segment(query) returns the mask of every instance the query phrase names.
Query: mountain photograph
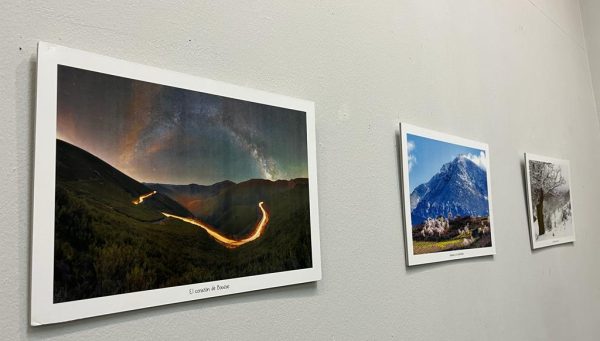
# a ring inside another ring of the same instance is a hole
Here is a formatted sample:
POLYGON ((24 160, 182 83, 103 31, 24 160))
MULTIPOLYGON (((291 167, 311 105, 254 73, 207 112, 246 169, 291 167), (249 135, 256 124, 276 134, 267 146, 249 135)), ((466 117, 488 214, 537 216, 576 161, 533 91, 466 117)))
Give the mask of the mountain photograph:
POLYGON ((54 242, 53 301, 58 303, 161 288, 302 269, 312 267, 311 229, 305 113, 297 111, 156 84, 59 65, 58 78, 54 242))
POLYGON ((409 232, 412 238, 413 254, 417 255, 448 251, 492 247, 490 216, 490 205, 488 195, 487 164, 487 151, 407 133, 408 170, 410 201, 410 218, 411 228, 409 232))

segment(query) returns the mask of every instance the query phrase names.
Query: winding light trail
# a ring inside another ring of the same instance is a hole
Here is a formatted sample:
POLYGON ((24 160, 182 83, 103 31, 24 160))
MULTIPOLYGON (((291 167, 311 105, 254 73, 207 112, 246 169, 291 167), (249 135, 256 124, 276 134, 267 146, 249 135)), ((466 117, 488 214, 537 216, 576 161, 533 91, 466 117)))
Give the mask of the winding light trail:
MULTIPOLYGON (((235 248, 259 238, 264 232, 269 221, 269 215, 264 206, 264 202, 260 201, 258 205, 262 213, 262 218, 256 225, 253 231, 246 237, 239 240, 231 239, 221 234, 209 225, 199 220, 192 218, 187 218, 163 212, 161 212, 165 217, 177 219, 197 226, 203 229, 216 240, 227 248, 235 248)), ((145 199, 156 194, 157 190, 143 195, 136 199, 131 202, 135 205, 141 204, 145 199)))
POLYGON ((258 205, 262 213, 262 218, 256 225, 253 231, 245 238, 238 240, 231 239, 219 233, 212 227, 196 219, 182 217, 163 212, 161 212, 164 216, 176 219, 198 226, 204 230, 221 244, 228 248, 235 248, 259 238, 264 232, 269 220, 269 215, 264 206, 264 202, 260 202, 258 205))
POLYGON ((156 194, 158 192, 156 191, 152 191, 152 192, 142 195, 137 199, 136 199, 131 202, 135 205, 141 204, 144 200, 145 199, 156 194))

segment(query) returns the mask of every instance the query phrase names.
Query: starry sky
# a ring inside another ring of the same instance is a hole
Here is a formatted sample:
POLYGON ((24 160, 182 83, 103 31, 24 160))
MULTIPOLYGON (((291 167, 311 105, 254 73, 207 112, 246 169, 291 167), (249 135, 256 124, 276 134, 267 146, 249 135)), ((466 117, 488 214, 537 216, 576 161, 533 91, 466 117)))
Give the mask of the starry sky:
POLYGON ((208 185, 225 180, 239 182, 255 178, 273 180, 307 177, 306 114, 302 112, 125 78, 59 65, 58 70, 57 127, 57 137, 90 152, 138 181, 174 184, 188 184, 192 183, 208 185))

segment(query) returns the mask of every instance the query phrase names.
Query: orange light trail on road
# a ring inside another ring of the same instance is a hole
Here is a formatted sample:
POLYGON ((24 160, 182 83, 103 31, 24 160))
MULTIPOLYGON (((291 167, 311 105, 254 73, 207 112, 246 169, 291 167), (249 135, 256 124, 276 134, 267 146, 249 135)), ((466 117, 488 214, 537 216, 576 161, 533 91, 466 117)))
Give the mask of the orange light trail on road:
POLYGON ((141 204, 144 200, 145 199, 151 196, 156 194, 158 192, 156 191, 152 191, 152 192, 142 195, 137 199, 136 199, 131 202, 135 205, 141 204))
POLYGON ((212 227, 207 224, 196 219, 182 217, 167 213, 161 212, 164 216, 180 220, 197 226, 203 229, 221 244, 228 248, 235 248, 259 238, 264 232, 269 221, 269 215, 264 206, 264 202, 260 202, 258 205, 262 213, 262 218, 256 225, 254 229, 247 237, 240 240, 231 239, 219 233, 212 227))

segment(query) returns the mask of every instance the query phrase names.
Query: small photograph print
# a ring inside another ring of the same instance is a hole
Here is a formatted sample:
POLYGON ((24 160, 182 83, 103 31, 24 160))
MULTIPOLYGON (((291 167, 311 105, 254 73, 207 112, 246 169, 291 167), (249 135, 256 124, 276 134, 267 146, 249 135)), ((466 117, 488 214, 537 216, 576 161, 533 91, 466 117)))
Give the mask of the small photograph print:
POLYGON ((489 151, 485 144, 443 134, 432 131, 403 124, 401 128, 403 141, 403 182, 406 235, 408 256, 410 265, 492 254, 494 250, 489 179, 489 151))
POLYGON ((74 50, 41 44, 38 122, 47 120, 53 124, 38 124, 37 155, 55 155, 36 163, 36 206, 34 222, 32 324, 43 324, 162 304, 311 281, 320 279, 316 184, 312 103, 223 84, 74 50), (40 173, 41 169, 54 169, 53 178, 40 173), (143 80, 147 74, 153 81, 143 80))
POLYGON ((528 194, 530 226, 532 245, 533 249, 564 243, 571 242, 575 240, 572 206, 572 197, 570 181, 570 169, 568 161, 525 153, 528 194))

